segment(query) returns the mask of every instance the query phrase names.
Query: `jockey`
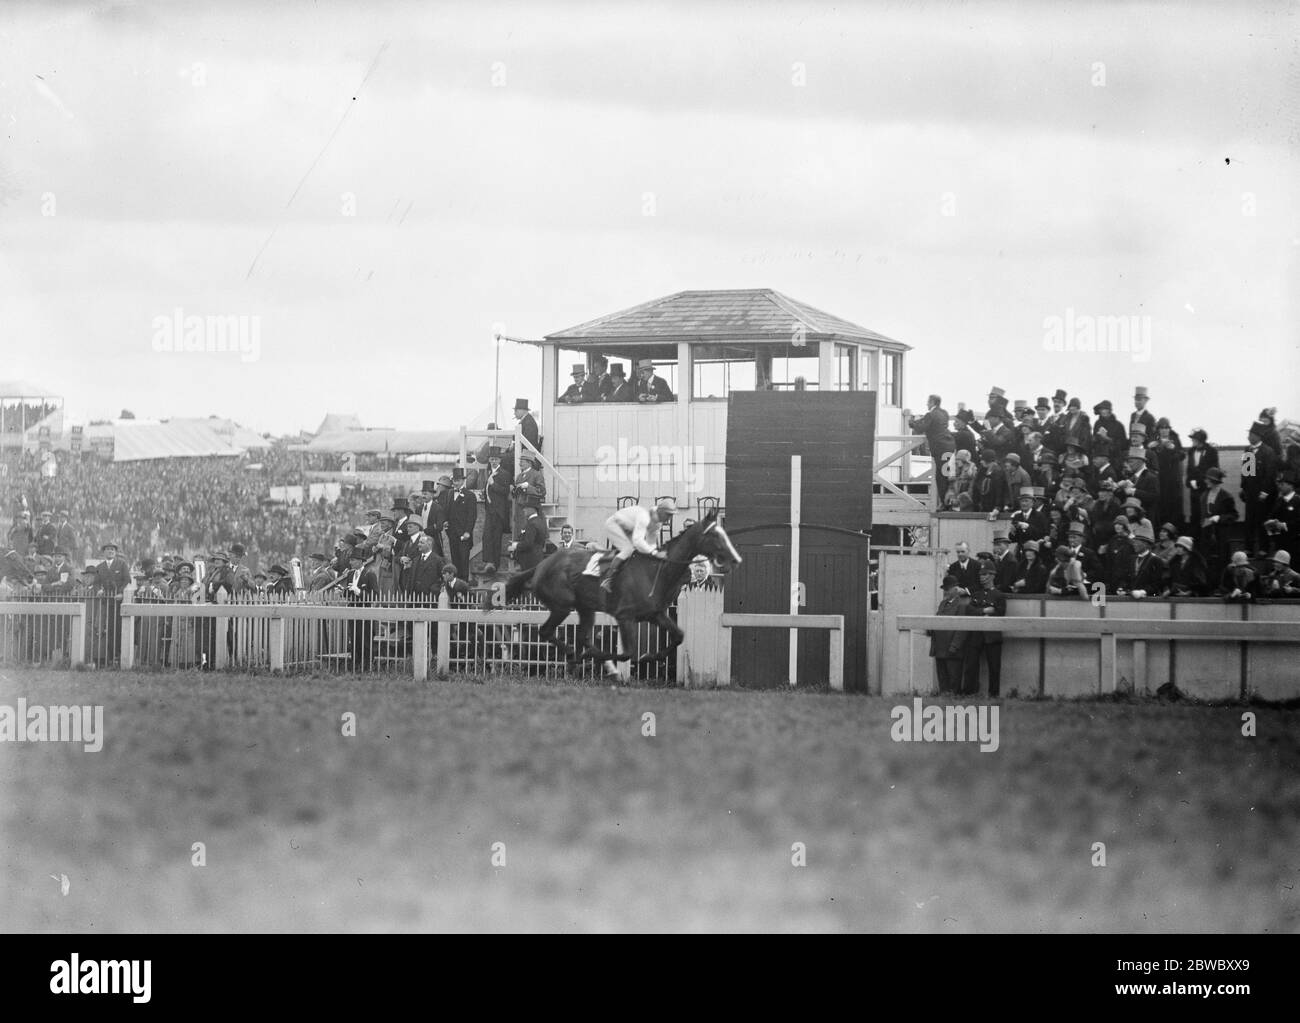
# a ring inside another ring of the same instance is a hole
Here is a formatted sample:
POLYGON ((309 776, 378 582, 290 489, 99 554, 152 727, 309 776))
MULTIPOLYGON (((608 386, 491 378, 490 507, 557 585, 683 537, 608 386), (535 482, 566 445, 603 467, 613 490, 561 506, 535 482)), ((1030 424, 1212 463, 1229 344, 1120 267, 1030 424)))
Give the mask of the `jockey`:
POLYGON ((600 588, 611 593, 613 582, 622 566, 636 551, 661 559, 666 558, 666 554, 647 539, 647 531, 652 523, 665 523, 678 511, 673 498, 663 498, 657 504, 653 513, 638 505, 634 505, 620 509, 606 520, 606 531, 618 552, 605 569, 600 588))

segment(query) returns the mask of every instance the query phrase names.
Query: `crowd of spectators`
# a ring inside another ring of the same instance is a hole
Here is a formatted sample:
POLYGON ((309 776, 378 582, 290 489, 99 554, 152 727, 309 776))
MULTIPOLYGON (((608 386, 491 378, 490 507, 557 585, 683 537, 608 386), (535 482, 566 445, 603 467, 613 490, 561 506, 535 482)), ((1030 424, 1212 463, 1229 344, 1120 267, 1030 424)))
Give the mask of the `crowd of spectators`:
POLYGON ((937 496, 944 510, 982 513, 1007 525, 995 533, 994 550, 953 564, 959 588, 971 594, 980 588, 979 560, 990 562, 997 591, 1085 598, 1097 591, 1135 597, 1218 595, 1237 600, 1265 597, 1300 597, 1300 527, 1300 498, 1295 493, 1300 471, 1300 433, 1287 422, 1279 431, 1276 408, 1265 408, 1243 430, 1239 491, 1229 493, 1218 451, 1202 428, 1192 428, 1186 447, 1168 419, 1150 411, 1148 389, 1139 386, 1128 415, 1118 415, 1109 399, 1093 404, 1090 419, 1080 398, 1058 389, 1053 396, 1010 403, 1001 387, 990 389, 987 412, 977 415, 962 406, 950 417, 938 395, 930 395, 924 415, 908 417, 911 430, 925 435, 929 454, 935 459, 937 496))

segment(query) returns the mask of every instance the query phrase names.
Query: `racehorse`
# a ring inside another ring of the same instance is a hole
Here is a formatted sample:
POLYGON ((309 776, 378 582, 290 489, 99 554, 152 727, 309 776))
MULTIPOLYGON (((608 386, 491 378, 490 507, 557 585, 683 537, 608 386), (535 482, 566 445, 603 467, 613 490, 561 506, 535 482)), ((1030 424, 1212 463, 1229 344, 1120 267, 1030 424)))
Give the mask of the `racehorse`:
MULTIPOLYGON (((685 636, 666 612, 689 577, 689 566, 694 559, 703 554, 724 574, 743 561, 714 511, 665 543, 663 560, 636 552, 618 573, 610 593, 601 589, 597 565, 615 552, 596 552, 579 548, 556 551, 533 568, 513 575, 505 585, 505 601, 517 599, 528 587, 551 614, 538 634, 564 652, 570 670, 582 660, 617 662, 629 659, 637 641, 637 622, 651 621, 670 632, 670 644, 657 654, 646 654, 634 661, 638 664, 665 659, 685 636), (624 653, 602 651, 592 643, 595 614, 602 610, 617 619, 624 653), (580 649, 576 653, 558 637, 558 627, 574 609, 578 612, 580 649)), ((492 597, 485 594, 483 605, 487 611, 492 597)))

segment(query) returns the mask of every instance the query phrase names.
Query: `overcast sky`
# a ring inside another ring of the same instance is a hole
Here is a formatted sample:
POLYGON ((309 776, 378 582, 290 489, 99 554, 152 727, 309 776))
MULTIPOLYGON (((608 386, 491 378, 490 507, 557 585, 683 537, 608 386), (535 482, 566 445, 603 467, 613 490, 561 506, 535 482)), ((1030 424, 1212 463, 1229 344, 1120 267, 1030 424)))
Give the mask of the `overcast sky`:
MULTIPOLYGON (((530 338, 681 289, 770 287, 912 345, 906 401, 919 409, 929 391, 978 406, 993 383, 1027 399, 1060 388, 1128 410, 1134 384, 1150 386, 1154 412, 1233 444, 1264 404, 1300 420, 1297 297, 1300 50, 1293 4, 749 4, 696 2, 679 6, 395 3, 6 4, 0 15, 0 377, 26 376, 64 394, 74 417, 226 414, 259 431, 314 429, 326 411, 356 412, 366 425, 447 429, 472 420, 492 401, 493 324, 530 338), (260 357, 154 351, 155 318, 184 314, 260 317, 260 357), (1045 320, 1066 317, 1150 316, 1151 357, 1046 351, 1045 320)), ((540 394, 537 350, 510 345, 502 358, 504 402, 540 394)))

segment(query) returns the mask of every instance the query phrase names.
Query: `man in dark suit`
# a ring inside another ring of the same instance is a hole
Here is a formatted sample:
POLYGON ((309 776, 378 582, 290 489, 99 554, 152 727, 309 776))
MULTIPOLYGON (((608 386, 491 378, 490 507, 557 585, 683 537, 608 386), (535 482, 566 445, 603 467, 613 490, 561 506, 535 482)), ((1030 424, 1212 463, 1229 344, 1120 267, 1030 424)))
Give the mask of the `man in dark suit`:
MULTIPOLYGON (((930 635, 931 642, 930 654, 935 660, 938 683, 940 693, 956 693, 962 685, 967 651, 971 633, 955 630, 931 630, 930 635)), ((958 579, 951 574, 944 577, 943 582, 944 595, 936 611, 936 615, 961 617, 966 615, 971 599, 961 586, 958 579)))
POLYGON ((454 467, 452 473, 453 491, 448 508, 447 529, 451 558, 461 579, 468 579, 473 532, 477 519, 477 499, 465 489, 466 475, 464 468, 454 467))
POLYGON ((515 418, 520 424, 519 428, 523 436, 539 453, 542 449, 539 428, 529 409, 528 398, 519 398, 516 402, 513 411, 515 418))
POLYGON ((1141 424, 1144 428, 1145 438, 1151 439, 1156 438, 1157 420, 1147 408, 1149 397, 1148 387, 1139 385, 1135 387, 1134 402, 1134 411, 1130 414, 1129 427, 1129 434, 1132 435, 1134 425, 1141 424))
POLYGON ((427 534, 421 534, 415 551, 408 555, 410 565, 404 565, 400 579, 400 589, 414 595, 419 599, 433 599, 441 582, 442 568, 446 562, 434 552, 432 538, 427 534))
POLYGON ((1135 447, 1130 449, 1125 464, 1133 487, 1125 489, 1141 501, 1144 512, 1154 522, 1164 521, 1160 506, 1160 491, 1158 475, 1148 467, 1145 448, 1135 447))
POLYGON ((572 369, 572 383, 557 399, 558 403, 577 404, 587 401, 586 374, 586 367, 580 364, 575 364, 572 369))
POLYGON ((587 377, 583 385, 583 402, 589 402, 604 401, 613 390, 613 382, 607 370, 607 362, 604 357, 598 356, 591 360, 591 372, 587 377))
POLYGON ((526 511, 523 525, 513 546, 513 555, 521 571, 535 567, 544 557, 548 534, 545 523, 536 507, 528 506, 526 511))
POLYGON ((670 402, 676 400, 667 382, 655 375, 654 363, 650 358, 638 360, 637 367, 638 377, 635 388, 637 401, 645 403, 670 402))
POLYGON ((1052 412, 1043 419, 1042 431, 1044 445, 1057 454, 1058 458, 1064 454, 1066 441, 1064 425, 1066 421, 1067 392, 1063 389, 1057 389, 1051 401, 1052 412))
POLYGON ((1015 547, 1010 541, 1006 530, 1000 528, 995 531, 993 539, 995 574, 994 584, 996 589, 1004 593, 1008 592, 1020 573, 1020 566, 1015 547))
POLYGON ((1288 468, 1278 474, 1278 496, 1272 507, 1271 516, 1264 525, 1275 551, 1284 549, 1290 556, 1289 562, 1300 563, 1300 498, 1295 489, 1297 477, 1294 471, 1288 468))
POLYGON ((1278 459, 1272 448, 1263 443, 1265 424, 1255 421, 1248 429, 1249 447, 1242 453, 1242 490, 1240 495, 1244 506, 1247 550, 1261 552, 1262 557, 1267 555, 1269 545, 1267 532, 1264 527, 1277 494, 1275 478, 1278 470, 1278 459))
POLYGON ((1086 527, 1082 521, 1073 521, 1068 526, 1066 547, 1070 552, 1071 558, 1079 563, 1086 584, 1090 587, 1095 582, 1102 581, 1103 573, 1100 559, 1093 549, 1085 545, 1086 527))
POLYGON ((1150 527, 1140 524, 1134 527, 1132 541, 1135 552, 1132 585, 1129 594, 1136 599, 1162 596, 1166 587, 1166 572, 1164 563, 1152 553, 1154 534, 1150 527))
POLYGON ((117 543, 107 542, 101 545, 100 551, 104 561, 97 569, 97 584, 104 593, 120 595, 131 580, 129 565, 119 554, 117 543))
POLYGON ((934 476, 938 500, 942 504, 948 486, 951 456, 955 450, 954 439, 949 430, 949 415, 942 407, 942 398, 932 393, 927 400, 927 412, 922 416, 909 418, 909 428, 914 433, 923 433, 934 465, 934 476))
POLYGON ((971 487, 971 493, 974 511, 995 513, 1001 510, 1009 501, 1005 472, 999 464, 997 452, 991 448, 987 448, 980 453, 980 464, 971 487))
POLYGON ((511 476, 502 463, 500 447, 490 447, 488 457, 489 470, 484 490, 485 504, 485 518, 483 534, 482 562, 496 564, 500 562, 502 538, 510 531, 511 508, 510 491, 512 483, 511 476))
POLYGON ((635 387, 626 379, 625 369, 622 363, 614 363, 610 371, 610 379, 611 387, 608 396, 603 399, 611 403, 623 403, 635 401, 636 397, 635 387))
POLYGON ((1192 520, 1195 521, 1197 508, 1200 502, 1200 496, 1206 488, 1205 473, 1209 468, 1219 468, 1219 456, 1217 448, 1208 444, 1207 432, 1199 427, 1189 433, 1193 444, 1187 453, 1186 466, 1186 486, 1191 492, 1192 520))
MULTIPOLYGON (((1002 634, 991 632, 972 632, 969 636, 961 693, 965 695, 978 695, 980 690, 980 662, 982 657, 988 668, 988 697, 999 697, 1002 644, 1002 634)), ((972 616, 1006 616, 1006 593, 996 585, 996 573, 991 562, 982 562, 981 567, 979 588, 973 592, 966 613, 972 616)))
POLYGON ((977 561, 971 558, 969 546, 964 540, 956 544, 955 551, 958 558, 947 567, 947 574, 956 578, 959 586, 968 593, 972 593, 979 588, 979 581, 980 569, 977 561))

